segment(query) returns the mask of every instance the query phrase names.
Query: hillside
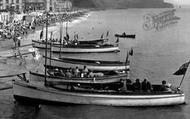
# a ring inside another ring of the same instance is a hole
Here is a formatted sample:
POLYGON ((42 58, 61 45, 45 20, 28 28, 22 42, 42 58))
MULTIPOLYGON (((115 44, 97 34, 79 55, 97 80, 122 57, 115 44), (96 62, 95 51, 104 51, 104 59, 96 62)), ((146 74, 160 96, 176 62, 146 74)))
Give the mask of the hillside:
POLYGON ((73 4, 74 7, 91 8, 160 8, 173 7, 173 5, 168 3, 164 3, 164 0, 72 0, 73 4))

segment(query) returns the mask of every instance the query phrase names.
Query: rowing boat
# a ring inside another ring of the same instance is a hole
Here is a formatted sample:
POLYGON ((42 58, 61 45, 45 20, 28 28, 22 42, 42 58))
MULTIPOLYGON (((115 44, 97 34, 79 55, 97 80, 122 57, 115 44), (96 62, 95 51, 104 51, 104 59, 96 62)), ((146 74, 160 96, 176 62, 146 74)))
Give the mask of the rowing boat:
POLYGON ((125 32, 122 34, 115 34, 115 37, 122 38, 130 38, 135 39, 136 35, 135 34, 131 34, 129 35, 125 34, 125 32))

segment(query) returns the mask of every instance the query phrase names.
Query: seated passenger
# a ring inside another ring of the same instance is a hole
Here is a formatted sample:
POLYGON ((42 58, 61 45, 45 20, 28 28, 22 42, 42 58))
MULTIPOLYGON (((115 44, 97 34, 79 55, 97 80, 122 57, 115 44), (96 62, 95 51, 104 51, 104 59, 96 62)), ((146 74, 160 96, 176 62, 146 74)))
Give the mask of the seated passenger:
POLYGON ((66 72, 66 77, 72 77, 72 73, 68 70, 66 72))
MULTIPOLYGON (((132 82, 128 77, 127 79, 123 79, 126 80, 126 86, 127 90, 133 90, 132 82)), ((125 84, 124 81, 123 84, 125 84)), ((125 88, 124 87, 124 89, 125 89, 125 88)))
POLYGON ((70 66, 69 70, 73 75, 73 71, 74 72, 72 68, 70 66))
POLYGON ((60 72, 61 76, 65 76, 65 74, 63 70, 60 70, 60 72))
POLYGON ((76 69, 75 68, 74 73, 75 77, 79 77, 80 75, 79 76, 80 72, 77 66, 76 69))
POLYGON ((74 45, 78 45, 79 43, 80 42, 76 39, 74 39, 73 42, 74 45))
POLYGON ((140 92, 141 88, 141 84, 139 79, 135 79, 137 80, 133 83, 133 87, 134 91, 136 91, 140 92))
POLYGON ((147 83, 147 91, 150 92, 152 91, 152 86, 150 82, 148 80, 147 83))
POLYGON ((94 77, 93 72, 91 70, 88 75, 88 77, 94 77))
POLYGON ((83 76, 87 76, 87 75, 89 71, 87 67, 85 65, 82 71, 82 73, 85 75, 83 76))
POLYGON ((131 80, 127 78, 126 81, 127 84, 131 84, 133 82, 131 80))
POLYGON ((165 80, 163 80, 162 83, 161 87, 161 91, 171 91, 170 87, 171 86, 167 84, 165 80))
POLYGON ((82 72, 80 76, 82 79, 84 77, 84 73, 82 72))
POLYGON ((60 76, 60 73, 58 68, 55 68, 54 71, 54 75, 56 76, 60 76))
POLYGON ((141 85, 142 85, 142 91, 145 92, 150 92, 151 90, 151 85, 149 81, 148 82, 146 78, 145 78, 141 85))
POLYGON ((51 76, 55 76, 54 73, 54 71, 53 71, 49 69, 48 68, 47 73, 51 76))

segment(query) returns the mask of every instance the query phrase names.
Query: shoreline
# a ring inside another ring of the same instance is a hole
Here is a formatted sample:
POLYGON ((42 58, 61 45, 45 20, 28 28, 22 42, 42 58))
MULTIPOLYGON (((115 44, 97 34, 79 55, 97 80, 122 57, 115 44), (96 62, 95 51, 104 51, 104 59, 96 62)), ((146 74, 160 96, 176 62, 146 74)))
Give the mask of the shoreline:
MULTIPOLYGON (((23 40, 31 34, 35 34, 34 33, 39 31, 42 30, 43 26, 45 26, 45 23, 43 23, 39 25, 37 24, 33 27, 35 27, 35 30, 30 28, 24 31, 27 33, 20 34, 19 37, 22 37, 21 41, 23 40)), ((89 12, 92 12, 88 9, 83 9, 85 10, 80 10, 72 12, 70 15, 71 15, 68 19, 69 21, 73 21, 81 17, 86 16, 86 14, 89 14, 89 12)), ((10 38, 2 38, 2 40, 0 40, 1 44, 2 45, 5 47, 0 47, 3 49, 0 49, 0 51, 3 50, 7 50, 12 49, 16 46, 14 46, 14 42, 10 40, 12 40, 12 38, 8 39, 10 38), (7 47, 9 48, 6 48, 7 47)), ((55 18, 57 19, 53 19, 56 21, 51 21, 48 26, 49 28, 57 26, 58 23, 60 23, 60 18, 55 18)), ((64 15, 65 13, 66 12, 62 13, 61 13, 57 15, 59 17, 58 15, 64 15)), ((34 15, 33 17, 29 16, 26 17, 31 17, 33 20, 34 15)), ((53 14, 55 15, 58 13, 53 14)), ((24 45, 23 43, 22 45, 24 45)))

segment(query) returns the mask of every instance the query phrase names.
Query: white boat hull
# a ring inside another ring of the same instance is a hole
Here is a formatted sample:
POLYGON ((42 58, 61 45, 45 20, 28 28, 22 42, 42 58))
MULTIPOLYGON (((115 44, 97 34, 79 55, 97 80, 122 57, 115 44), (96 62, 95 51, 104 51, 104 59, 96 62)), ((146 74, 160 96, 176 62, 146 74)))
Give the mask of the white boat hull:
POLYGON ((117 95, 101 94, 85 93, 77 92, 65 91, 57 90, 52 88, 48 88, 42 85, 33 84, 29 83, 26 83, 22 81, 14 81, 13 86, 13 93, 16 100, 22 101, 27 100, 32 102, 33 101, 39 101, 39 103, 46 102, 61 103, 82 104, 92 104, 99 105, 120 106, 157 106, 176 105, 185 103, 185 97, 183 93, 182 94, 178 94, 148 95, 117 95))
MULTIPOLYGON (((61 52, 66 53, 93 53, 104 52, 108 52, 119 51, 119 47, 118 46, 102 47, 95 47, 91 48, 83 47, 85 48, 81 47, 83 48, 79 47, 61 47, 61 48, 60 50, 60 45, 55 43, 53 44, 52 45, 52 52, 59 53, 61 52)), ((46 48, 46 44, 43 42, 37 41, 33 41, 33 47, 37 48, 44 49, 46 48)), ((50 44, 47 44, 47 48, 49 49, 50 48, 50 44)))
MULTIPOLYGON (((88 69, 99 71, 112 71, 123 70, 127 69, 127 66, 123 65, 109 65, 107 66, 103 65, 105 66, 101 65, 97 65, 81 64, 77 63, 63 62, 60 60, 55 58, 51 60, 51 65, 53 66, 59 67, 70 68, 70 67, 74 68, 78 67, 79 69, 83 69, 85 65, 88 69)), ((50 65, 49 62, 49 58, 47 64, 48 65, 50 65)))
POLYGON ((59 47, 52 47, 52 51, 58 53, 60 52, 65 53, 98 53, 103 52, 101 53, 106 52, 110 52, 119 51, 119 48, 116 46, 112 46, 114 47, 105 47, 99 48, 101 47, 94 48, 96 47, 92 48, 75 48, 63 47, 62 46, 61 51, 59 47))

